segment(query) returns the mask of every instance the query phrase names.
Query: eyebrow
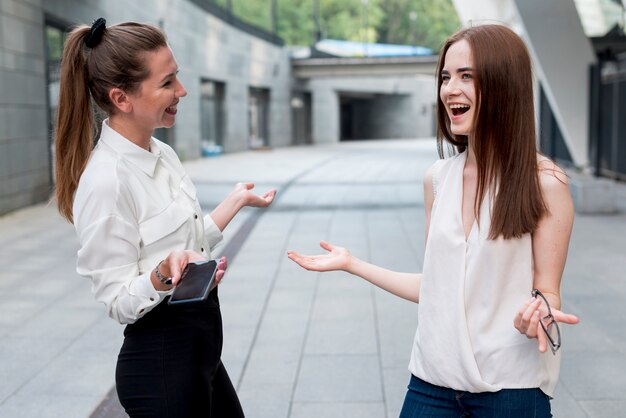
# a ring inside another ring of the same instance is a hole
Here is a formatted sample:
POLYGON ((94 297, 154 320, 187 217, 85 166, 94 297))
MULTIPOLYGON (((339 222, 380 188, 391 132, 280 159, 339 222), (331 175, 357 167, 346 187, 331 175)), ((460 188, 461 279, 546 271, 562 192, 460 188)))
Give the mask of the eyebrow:
POLYGON ((179 69, 178 68, 173 72, 168 74, 162 78, 160 82, 163 82, 169 78, 178 74, 179 73, 179 69))
MULTIPOLYGON (((456 70, 457 73, 465 72, 469 72, 473 71, 473 68, 471 67, 461 67, 456 70)), ((442 70, 442 75, 444 74, 448 75, 450 74, 448 70, 442 70)))

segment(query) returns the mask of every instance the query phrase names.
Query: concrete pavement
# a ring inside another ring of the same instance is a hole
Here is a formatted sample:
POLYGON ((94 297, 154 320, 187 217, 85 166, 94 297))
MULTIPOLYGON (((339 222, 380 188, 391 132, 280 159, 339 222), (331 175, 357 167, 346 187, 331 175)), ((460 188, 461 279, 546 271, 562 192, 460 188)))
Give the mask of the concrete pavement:
MULTIPOLYGON (((248 418, 359 417, 397 417, 409 377, 407 365, 417 320, 416 306, 342 273, 317 274, 300 269, 284 256, 287 249, 316 254, 320 238, 345 246, 354 253, 377 264, 404 271, 420 271, 423 253, 423 206, 421 181, 425 169, 437 158, 433 139, 363 142, 239 153, 189 162, 185 166, 196 184, 202 205, 207 211, 220 201, 237 181, 255 181, 259 192, 278 186, 279 198, 268 211, 245 210, 228 228, 216 255, 228 253, 232 259, 220 291, 225 333, 223 359, 240 396, 248 418)), ((105 316, 103 307, 92 299, 89 282, 77 276, 74 269, 77 246, 73 228, 61 219, 52 206, 38 205, 0 218, 0 391, 0 418, 123 416, 114 408, 103 408, 102 400, 113 386, 115 362, 124 328, 105 316)), ((562 288, 564 310, 581 315, 582 324, 565 329, 561 381, 552 407, 555 417, 621 417, 626 407, 626 327, 621 321, 626 315, 626 256, 626 184, 617 186, 619 215, 577 216, 562 288)))

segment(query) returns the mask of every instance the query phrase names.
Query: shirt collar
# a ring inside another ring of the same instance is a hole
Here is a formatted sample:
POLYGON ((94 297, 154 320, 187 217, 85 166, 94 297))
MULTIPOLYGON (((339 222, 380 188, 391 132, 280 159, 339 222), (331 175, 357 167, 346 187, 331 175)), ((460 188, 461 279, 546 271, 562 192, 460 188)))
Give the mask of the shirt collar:
POLYGON ((162 152, 153 137, 150 140, 150 151, 143 149, 110 127, 108 123, 109 119, 103 120, 100 140, 115 151, 118 155, 136 166, 151 177, 154 175, 155 169, 162 152))

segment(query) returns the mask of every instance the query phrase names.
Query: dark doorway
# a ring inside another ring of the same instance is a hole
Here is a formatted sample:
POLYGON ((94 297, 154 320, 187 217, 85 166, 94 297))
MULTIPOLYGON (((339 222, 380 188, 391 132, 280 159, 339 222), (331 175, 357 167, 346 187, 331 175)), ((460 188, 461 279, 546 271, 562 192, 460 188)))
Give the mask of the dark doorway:
POLYGON ((372 107, 376 96, 374 94, 358 93, 343 93, 339 95, 340 107, 340 140, 345 141, 367 139, 371 137, 363 122, 369 112, 369 108, 372 107))
POLYGON ((415 120, 415 110, 410 95, 352 92, 340 92, 339 97, 340 127, 340 141, 379 139, 414 138, 417 131, 417 126, 415 120))

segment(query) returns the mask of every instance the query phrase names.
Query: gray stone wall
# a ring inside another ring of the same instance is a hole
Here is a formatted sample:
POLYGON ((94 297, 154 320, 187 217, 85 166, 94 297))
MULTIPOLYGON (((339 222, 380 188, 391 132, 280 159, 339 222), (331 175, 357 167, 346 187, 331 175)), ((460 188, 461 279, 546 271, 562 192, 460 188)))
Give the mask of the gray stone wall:
POLYGON ((0 214, 24 206, 47 199, 49 193, 50 173, 46 96, 45 67, 45 59, 43 43, 41 1, 29 1, 1 0, 0 5, 0 214))

